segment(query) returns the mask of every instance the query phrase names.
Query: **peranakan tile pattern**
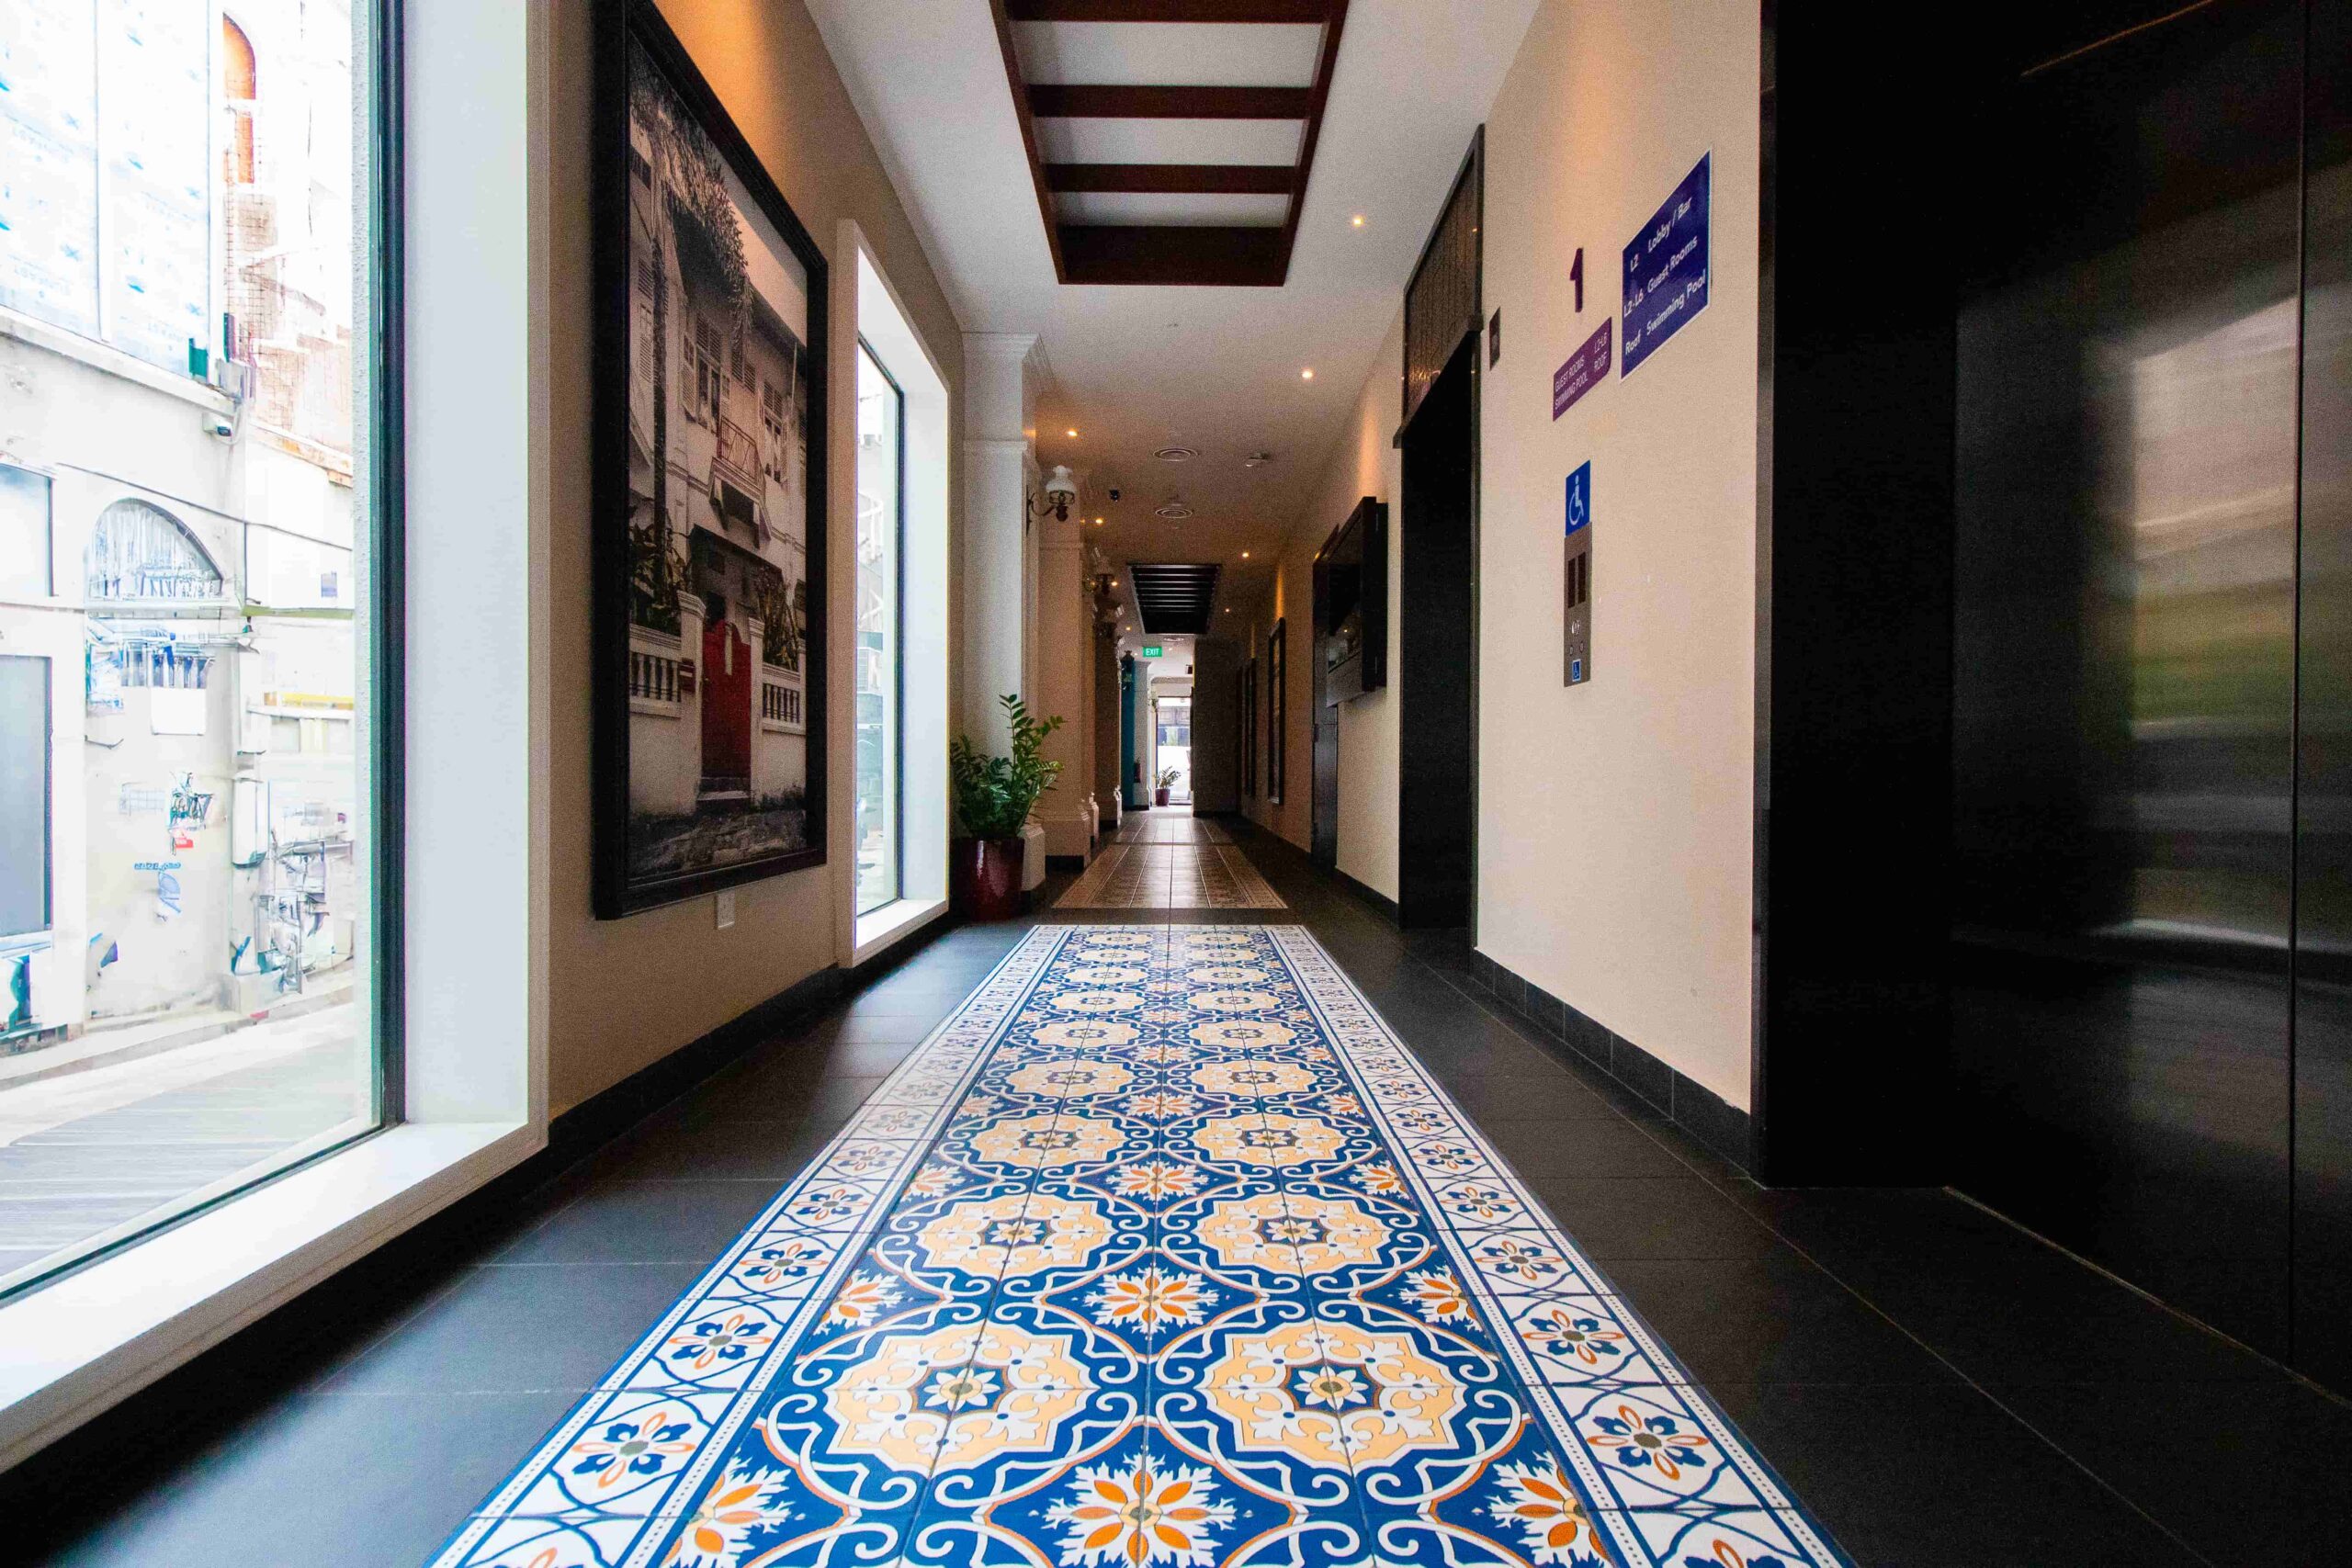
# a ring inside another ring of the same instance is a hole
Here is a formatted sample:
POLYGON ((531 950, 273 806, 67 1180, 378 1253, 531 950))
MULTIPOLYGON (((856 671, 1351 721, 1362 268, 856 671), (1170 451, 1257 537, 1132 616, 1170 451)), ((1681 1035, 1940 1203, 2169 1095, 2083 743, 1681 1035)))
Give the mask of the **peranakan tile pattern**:
POLYGON ((1194 843, 1230 844, 1233 840, 1228 831, 1216 820, 1196 817, 1184 808, 1156 808, 1127 815, 1112 836, 1114 840, 1128 843, 1194 843))
POLYGON ((1261 909, 1284 908, 1283 902, 1238 848, 1205 842, 1180 843, 1172 842, 1110 843, 1055 904, 1057 908, 1174 908, 1261 909))
POLYGON ((1577 1251, 1302 927, 1042 927, 892 1076, 851 1124, 449 1541, 439 1568, 782 1568, 797 1565, 1515 1564, 1585 1568, 1820 1568, 1846 1562, 1654 1337, 1577 1251))

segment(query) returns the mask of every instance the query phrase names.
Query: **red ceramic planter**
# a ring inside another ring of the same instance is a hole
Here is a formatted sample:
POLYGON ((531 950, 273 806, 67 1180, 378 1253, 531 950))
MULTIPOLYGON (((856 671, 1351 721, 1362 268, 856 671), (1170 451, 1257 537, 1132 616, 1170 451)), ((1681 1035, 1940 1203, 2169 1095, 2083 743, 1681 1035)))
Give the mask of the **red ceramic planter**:
POLYGON ((1012 919, 1023 913, 1025 842, 1024 839, 993 840, 957 838, 951 842, 951 896, 955 910, 968 919, 982 920, 1012 919))

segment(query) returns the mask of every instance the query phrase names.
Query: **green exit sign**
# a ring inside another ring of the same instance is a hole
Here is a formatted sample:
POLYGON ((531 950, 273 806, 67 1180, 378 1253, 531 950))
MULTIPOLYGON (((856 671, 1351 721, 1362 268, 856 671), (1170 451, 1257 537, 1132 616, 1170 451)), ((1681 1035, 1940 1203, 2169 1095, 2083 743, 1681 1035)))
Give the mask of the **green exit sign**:
POLYGON ((1157 659, 1163 656, 1163 648, 1159 645, 1147 645, 1142 649, 1142 657, 1148 659, 1157 659))

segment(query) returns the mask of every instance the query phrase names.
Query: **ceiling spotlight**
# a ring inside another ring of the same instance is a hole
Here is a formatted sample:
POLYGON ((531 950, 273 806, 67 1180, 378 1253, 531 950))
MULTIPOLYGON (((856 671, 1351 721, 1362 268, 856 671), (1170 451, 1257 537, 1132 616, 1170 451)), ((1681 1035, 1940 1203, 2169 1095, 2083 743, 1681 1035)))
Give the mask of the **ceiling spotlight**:
POLYGON ((1302 380, 1314 380, 1315 370, 1311 367, 1304 367, 1300 373, 1302 380))
POLYGON ((1365 226, 1366 219, 1363 214, 1356 214, 1351 219, 1351 226, 1360 229, 1365 226))
POLYGON ((1066 435, 1071 439, 1075 439, 1079 437, 1079 433, 1075 428, 1066 430, 1066 435))
POLYGON ((1098 516, 1094 521, 1095 525, 1099 526, 1104 525, 1104 518, 1098 516))
POLYGON ((1120 586, 1119 580, 1113 578, 1110 584, 1114 589, 1120 586))
POLYGON ((1241 558, 1246 559, 1250 558, 1250 551, 1245 550, 1240 553, 1241 558))

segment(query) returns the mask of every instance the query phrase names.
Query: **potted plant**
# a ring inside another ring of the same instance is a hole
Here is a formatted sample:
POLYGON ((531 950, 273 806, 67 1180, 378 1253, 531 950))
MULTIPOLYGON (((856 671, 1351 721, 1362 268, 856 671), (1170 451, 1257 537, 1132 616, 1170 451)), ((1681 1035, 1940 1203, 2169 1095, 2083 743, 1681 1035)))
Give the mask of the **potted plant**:
POLYGON ((956 737, 950 746, 951 776, 962 834, 951 845, 951 895, 956 909, 971 919, 1009 919, 1022 912, 1024 852, 1023 829, 1036 800, 1053 786, 1063 764, 1042 757, 1043 743, 1064 723, 1059 716, 1036 721, 1018 696, 1008 694, 999 698, 1009 722, 1012 747, 1010 757, 984 754, 965 737, 956 737))
POLYGON ((1172 788, 1179 776, 1179 770, 1172 766, 1160 768, 1156 777, 1155 805, 1163 807, 1169 806, 1172 788))

